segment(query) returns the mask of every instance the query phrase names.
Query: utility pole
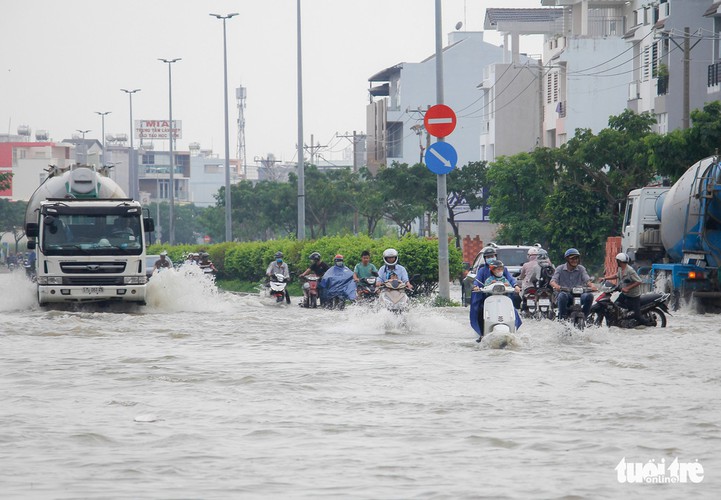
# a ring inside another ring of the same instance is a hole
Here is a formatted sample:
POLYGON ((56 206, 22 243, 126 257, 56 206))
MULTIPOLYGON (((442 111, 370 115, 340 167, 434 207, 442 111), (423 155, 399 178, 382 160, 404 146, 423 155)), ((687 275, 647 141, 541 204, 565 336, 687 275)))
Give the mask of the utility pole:
MULTIPOLYGON (((446 175, 437 175, 437 200, 438 222, 438 264, 439 274, 438 283, 439 296, 443 299, 450 300, 447 226, 447 190, 446 175)), ((444 104, 443 56, 442 37, 442 13, 441 0, 435 0, 435 21, 436 93, 437 104, 444 104)), ((438 140, 443 141, 443 137, 438 140)))
POLYGON ((101 116, 101 120, 102 124, 101 126, 102 140, 102 149, 101 162, 101 166, 105 166, 105 160, 106 156, 105 149, 105 116, 111 113, 110 111, 100 112, 96 111, 95 113, 101 116))
POLYGON ((316 155, 320 150, 328 147, 328 145, 322 146, 318 143, 319 144, 314 144, 314 136, 315 135, 311 134, 310 146, 304 145, 304 149, 309 152, 310 156, 310 165, 316 165, 315 161, 316 155))
MULTIPOLYGON (((141 91, 141 89, 134 89, 130 90, 126 89, 119 89, 129 96, 130 126, 130 148, 128 153, 129 159, 128 170, 129 168, 129 194, 132 199, 139 200, 139 178, 137 170, 137 157, 134 148, 133 140, 134 136, 133 112, 132 99, 134 93, 141 91)), ((157 195, 159 204, 160 195, 158 190, 157 195)), ((160 220, 158 216, 157 223, 160 224, 160 220)))
POLYGON ((172 116, 172 64, 181 60, 181 58, 176 58, 171 60, 167 59, 158 59, 168 65, 168 80, 169 112, 169 143, 170 169, 169 210, 169 234, 168 239, 170 246, 174 245, 175 239, 174 208, 174 193, 175 189, 174 174, 174 154, 173 150, 174 132, 174 128, 172 116))
POLYGON ((691 51, 703 38, 701 37, 693 44, 690 43, 690 27, 684 27, 683 46, 677 43, 672 34, 666 36, 676 45, 676 48, 683 50, 683 105, 682 129, 688 129, 690 126, 690 73, 691 51))

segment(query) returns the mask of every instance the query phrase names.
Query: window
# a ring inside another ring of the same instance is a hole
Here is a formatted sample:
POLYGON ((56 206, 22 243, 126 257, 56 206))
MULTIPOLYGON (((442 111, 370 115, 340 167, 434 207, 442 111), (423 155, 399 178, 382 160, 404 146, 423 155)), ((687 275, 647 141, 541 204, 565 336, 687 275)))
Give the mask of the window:
POLYGON ((401 158, 403 155, 403 122, 387 122, 387 138, 386 142, 387 158, 401 158))
POLYGON ((145 153, 144 155, 143 153, 141 160, 141 164, 146 165, 154 165, 155 163, 155 157, 154 153, 145 153))
POLYGON ((630 223, 633 209, 633 198, 632 198, 628 200, 628 202, 626 208, 623 226, 624 231, 630 223))

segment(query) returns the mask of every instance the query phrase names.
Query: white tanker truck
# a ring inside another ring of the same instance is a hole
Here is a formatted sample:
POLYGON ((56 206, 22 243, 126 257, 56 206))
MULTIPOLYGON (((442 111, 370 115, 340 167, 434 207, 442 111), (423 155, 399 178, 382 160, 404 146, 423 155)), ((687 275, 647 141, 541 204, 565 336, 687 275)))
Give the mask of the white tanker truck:
POLYGON ((718 305, 721 298, 721 277, 718 272, 721 267, 721 162, 719 157, 710 157, 693 164, 672 187, 648 187, 631 191, 628 196, 622 235, 622 249, 641 265, 650 265, 651 276, 655 278, 663 277, 664 291, 671 292, 676 302, 681 298, 694 299, 699 310, 718 305))
POLYGON ((36 266, 38 303, 123 301, 146 304, 146 284, 145 259, 146 253, 145 234, 154 230, 153 219, 143 216, 143 210, 139 202, 126 197, 124 192, 107 174, 107 169, 97 170, 93 167, 76 165, 66 169, 51 167, 49 176, 31 197, 26 211, 25 226, 29 249, 36 249, 36 266))

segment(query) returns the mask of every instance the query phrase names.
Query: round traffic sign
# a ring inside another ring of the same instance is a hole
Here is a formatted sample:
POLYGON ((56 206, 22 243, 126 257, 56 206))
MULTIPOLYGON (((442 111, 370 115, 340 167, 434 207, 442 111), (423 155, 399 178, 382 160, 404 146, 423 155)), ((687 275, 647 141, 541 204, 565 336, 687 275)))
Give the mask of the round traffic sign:
POLYGON ((442 175, 450 173, 457 166, 458 155, 455 149, 451 144, 444 142, 437 142, 430 145, 426 151, 425 156, 425 162, 428 169, 435 174, 442 175))
POLYGON ((445 137, 451 134, 455 128, 457 120, 455 112, 449 107, 442 104, 431 106, 426 112, 424 118, 424 125, 429 134, 440 138, 445 137))

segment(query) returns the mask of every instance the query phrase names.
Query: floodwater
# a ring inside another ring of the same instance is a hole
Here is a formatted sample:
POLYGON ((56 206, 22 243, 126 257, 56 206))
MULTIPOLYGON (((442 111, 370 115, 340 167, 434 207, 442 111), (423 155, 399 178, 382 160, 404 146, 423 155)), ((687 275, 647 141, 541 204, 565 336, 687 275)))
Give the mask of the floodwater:
POLYGON ((387 312, 351 307, 343 311, 310 310, 275 304, 265 297, 220 293, 204 278, 167 272, 152 279, 148 307, 125 310, 109 309, 43 310, 36 306, 32 286, 19 274, 0 274, 0 498, 79 498, 205 498, 422 498, 717 498, 721 487, 721 335, 718 316, 696 316, 683 312, 669 318, 669 327, 633 330, 599 327, 577 333, 552 322, 526 321, 511 348, 500 350, 477 344, 467 319, 468 309, 414 306, 403 321, 387 312), (702 481, 658 484, 619 483, 616 467, 624 459, 626 463, 698 463, 703 469, 702 481))

